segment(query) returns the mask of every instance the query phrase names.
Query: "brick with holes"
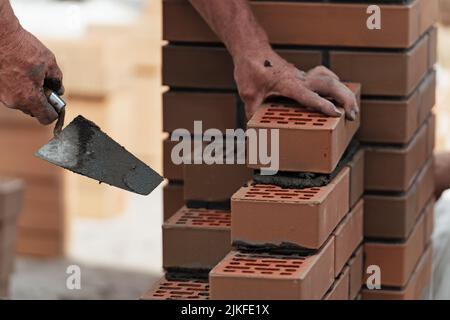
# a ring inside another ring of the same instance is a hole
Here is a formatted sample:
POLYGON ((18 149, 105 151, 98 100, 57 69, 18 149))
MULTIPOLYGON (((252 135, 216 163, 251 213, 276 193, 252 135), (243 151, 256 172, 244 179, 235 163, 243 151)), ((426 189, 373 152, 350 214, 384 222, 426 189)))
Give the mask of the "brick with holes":
MULTIPOLYGON (((320 113, 309 111, 303 106, 289 106, 278 104, 270 104, 260 107, 246 126, 256 130, 279 129, 279 171, 329 173, 333 172, 359 126, 359 118, 355 121, 347 121, 344 115, 338 118, 329 117, 320 113)), ((248 156, 248 166, 256 169, 264 168, 264 165, 248 156)), ((359 98, 360 85, 356 84, 346 84, 359 98)), ((273 141, 269 141, 268 153, 272 154, 272 147, 273 141)), ((250 156, 253 145, 248 144, 248 154, 250 156)))
POLYGON ((341 274, 339 274, 332 286, 323 298, 323 300, 349 300, 349 295, 350 289, 349 285, 350 281, 350 269, 347 265, 347 267, 345 267, 341 274))
POLYGON ((405 193, 369 193, 364 196, 365 201, 364 216, 364 234, 366 238, 401 239, 406 239, 410 233, 422 211, 433 196, 434 190, 434 173, 433 158, 430 157, 410 188, 405 193))
POLYGON ((334 281, 334 239, 330 238, 319 252, 313 255, 305 256, 295 254, 285 255, 262 253, 247 253, 235 251, 230 252, 209 274, 210 290, 211 299, 216 300, 304 300, 312 299, 317 300, 322 298, 334 281))
POLYGON ((183 207, 163 224, 163 267, 167 269, 204 269, 208 270, 215 266, 231 249, 230 230, 230 213, 225 211, 202 209, 191 209, 183 207))
POLYGON ((271 245, 317 249, 321 247, 341 220, 347 213, 349 209, 349 168, 344 167, 339 173, 328 185, 317 188, 295 189, 286 189, 273 185, 250 185, 242 188, 234 194, 231 200, 232 216, 231 238, 234 243, 242 243, 257 246, 271 245))
POLYGON ((207 280, 197 279, 168 279, 164 277, 156 283, 152 289, 145 293, 139 298, 142 300, 208 300, 209 296, 209 286, 207 280))
POLYGON ((425 248, 425 224, 424 213, 419 218, 411 234, 405 242, 380 242, 372 240, 366 241, 364 246, 365 258, 365 269, 371 265, 376 265, 380 267, 381 271, 381 282, 382 286, 399 287, 404 287, 407 283, 421 256, 425 248))
POLYGON ((432 274, 432 245, 429 245, 420 259, 411 276, 406 285, 401 288, 383 288, 380 290, 370 290, 365 287, 362 291, 362 300, 416 300, 423 299, 427 288, 430 287, 432 274))
POLYGON ((433 123, 434 115, 430 115, 426 123, 423 124, 412 140, 406 145, 401 147, 385 146, 377 145, 365 147, 365 191, 388 191, 405 192, 412 184, 415 178, 433 151, 431 143, 435 140, 429 137, 433 137, 434 128, 433 123))

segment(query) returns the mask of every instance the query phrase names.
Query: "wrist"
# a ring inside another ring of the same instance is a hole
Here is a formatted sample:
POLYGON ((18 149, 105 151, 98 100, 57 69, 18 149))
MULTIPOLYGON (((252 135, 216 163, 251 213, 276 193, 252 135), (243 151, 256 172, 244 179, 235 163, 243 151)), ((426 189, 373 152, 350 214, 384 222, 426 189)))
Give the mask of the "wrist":
POLYGON ((4 0, 0 0, 0 40, 3 44, 5 43, 9 43, 10 39, 14 39, 22 28, 9 3, 9 1, 4 0))

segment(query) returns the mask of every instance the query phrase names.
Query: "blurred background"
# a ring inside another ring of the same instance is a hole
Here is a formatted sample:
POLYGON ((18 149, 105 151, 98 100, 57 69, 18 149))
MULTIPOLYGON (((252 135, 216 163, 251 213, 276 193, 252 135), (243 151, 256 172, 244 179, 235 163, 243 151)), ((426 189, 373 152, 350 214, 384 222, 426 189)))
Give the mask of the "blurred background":
MULTIPOLYGON (((26 181, 25 207, 18 221, 17 250, 19 254, 10 287, 12 299, 113 299, 117 298, 136 299, 162 275, 161 264, 162 185, 147 197, 133 195, 48 166, 30 155, 52 136, 52 127, 45 131, 35 121, 15 112, 0 107, 0 150, 21 146, 5 161, 0 159, 0 175, 15 175, 26 181), (82 273, 82 290, 66 290, 66 268, 73 264, 80 265, 82 273)), ((162 160, 162 130, 161 93, 165 90, 161 85, 161 49, 162 41, 161 0, 96 0, 74 1, 40 0, 10 0, 23 26, 34 34, 53 51, 64 74, 65 98, 68 104, 66 123, 81 114, 94 121, 112 137, 160 173, 162 160)), ((438 101, 435 111, 437 115, 437 150, 450 150, 450 21, 450 0, 441 0, 441 22, 439 28, 438 101)), ((437 215, 450 207, 450 196, 446 194, 437 206, 437 215)))

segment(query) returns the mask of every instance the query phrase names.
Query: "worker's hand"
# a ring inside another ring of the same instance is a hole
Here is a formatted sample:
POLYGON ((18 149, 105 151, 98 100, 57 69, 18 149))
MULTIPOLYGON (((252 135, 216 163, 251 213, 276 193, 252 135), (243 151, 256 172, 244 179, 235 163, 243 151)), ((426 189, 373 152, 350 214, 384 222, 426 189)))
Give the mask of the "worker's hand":
POLYGON ((265 50, 259 50, 234 57, 235 68, 234 75, 241 98, 245 104, 247 118, 249 120, 265 99, 271 96, 282 96, 296 100, 299 104, 318 111, 330 116, 338 117, 342 114, 331 102, 321 97, 328 97, 334 99, 345 111, 347 119, 354 120, 359 110, 355 96, 339 79, 331 70, 321 66, 317 67, 307 72, 300 71, 294 65, 290 64, 269 48, 265 50))
POLYGON ((65 92, 62 83, 62 73, 57 64, 53 53, 46 48, 41 42, 28 32, 20 27, 19 29, 0 39, 0 102, 9 107, 15 109, 19 109, 25 113, 37 118, 41 124, 50 124, 59 117, 53 108, 48 102, 44 92, 44 86, 61 95, 65 92))

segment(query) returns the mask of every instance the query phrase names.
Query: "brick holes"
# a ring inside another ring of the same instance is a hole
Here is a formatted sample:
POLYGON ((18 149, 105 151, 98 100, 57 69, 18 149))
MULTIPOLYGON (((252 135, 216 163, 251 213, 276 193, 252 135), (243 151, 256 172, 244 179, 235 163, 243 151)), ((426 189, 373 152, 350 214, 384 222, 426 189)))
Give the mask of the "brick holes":
POLYGON ((272 104, 271 107, 266 108, 262 108, 256 115, 257 119, 260 123, 276 125, 286 125, 298 127, 319 127, 330 126, 337 120, 334 118, 328 117, 322 114, 310 111, 304 108, 298 107, 287 107, 279 106, 272 104))
POLYGON ((306 258, 301 256, 293 255, 286 256, 282 255, 264 254, 244 253, 236 253, 228 260, 224 260, 219 267, 223 272, 233 274, 246 274, 263 275, 286 276, 291 276, 300 269, 303 263, 306 258))
POLYGON ((268 200, 313 200, 319 196, 320 196, 326 187, 315 188, 295 189, 287 189, 272 185, 266 185, 258 184, 244 188, 243 199, 268 200))
POLYGON ((208 283, 199 280, 173 281, 166 280, 161 282, 152 295, 154 298, 171 300, 178 299, 188 299, 205 300, 209 298, 209 287, 208 283))
POLYGON ((215 227, 230 227, 231 223, 231 215, 227 212, 223 211, 219 211, 204 209, 191 209, 185 208, 182 212, 182 214, 179 219, 175 221, 176 225, 204 226, 215 227))

